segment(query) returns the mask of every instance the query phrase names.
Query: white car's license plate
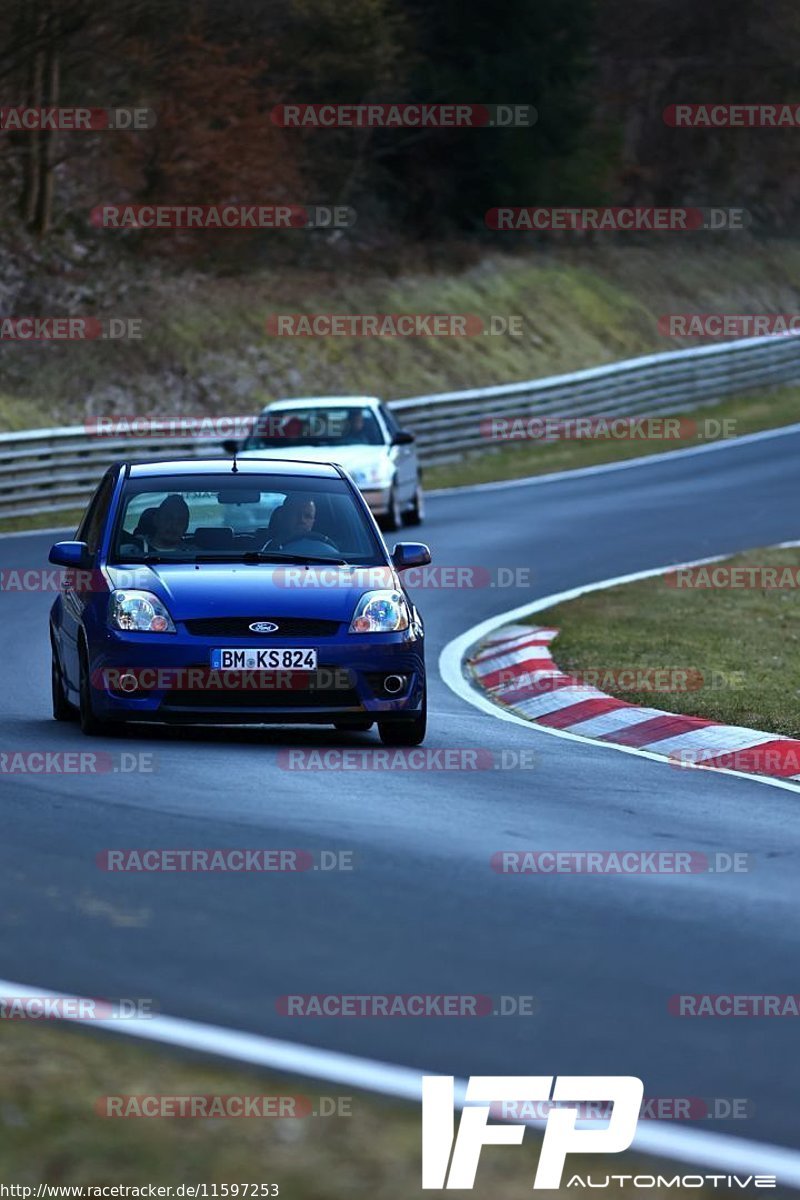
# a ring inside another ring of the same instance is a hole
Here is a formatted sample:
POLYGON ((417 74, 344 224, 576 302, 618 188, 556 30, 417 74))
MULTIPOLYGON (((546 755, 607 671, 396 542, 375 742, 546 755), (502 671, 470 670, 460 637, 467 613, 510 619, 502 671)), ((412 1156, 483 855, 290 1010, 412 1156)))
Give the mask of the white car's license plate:
POLYGON ((317 650, 275 647, 260 649, 234 649, 230 648, 212 649, 211 654, 211 668, 218 670, 298 670, 305 671, 317 669, 317 650))

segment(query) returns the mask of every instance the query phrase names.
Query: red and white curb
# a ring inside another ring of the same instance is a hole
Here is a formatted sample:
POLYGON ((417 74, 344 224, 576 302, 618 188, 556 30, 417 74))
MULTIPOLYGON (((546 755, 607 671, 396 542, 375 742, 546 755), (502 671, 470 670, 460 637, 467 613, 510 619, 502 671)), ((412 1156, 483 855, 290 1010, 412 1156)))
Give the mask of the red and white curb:
POLYGON ((475 683, 494 703, 535 724, 621 747, 635 748, 665 758, 677 766, 699 765, 794 781, 800 780, 800 740, 627 703, 561 671, 550 655, 550 646, 559 633, 555 628, 510 624, 494 630, 466 660, 475 683))

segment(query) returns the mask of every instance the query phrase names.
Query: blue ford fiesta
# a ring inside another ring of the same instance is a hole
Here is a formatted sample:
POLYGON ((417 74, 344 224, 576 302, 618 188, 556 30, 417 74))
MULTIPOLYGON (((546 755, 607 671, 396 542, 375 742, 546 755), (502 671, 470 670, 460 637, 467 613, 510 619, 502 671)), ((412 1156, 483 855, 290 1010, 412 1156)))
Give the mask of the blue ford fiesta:
POLYGON ((368 730, 376 723, 384 744, 408 746, 421 744, 427 727, 423 623, 401 580, 401 571, 431 562, 428 547, 417 543, 398 543, 390 557, 365 500, 343 469, 330 464, 286 461, 191 460, 153 463, 117 463, 106 472, 89 505, 74 540, 54 545, 49 561, 65 568, 62 589, 50 612, 53 714, 58 721, 79 717, 83 733, 100 735, 127 721, 333 724, 339 730, 368 730))

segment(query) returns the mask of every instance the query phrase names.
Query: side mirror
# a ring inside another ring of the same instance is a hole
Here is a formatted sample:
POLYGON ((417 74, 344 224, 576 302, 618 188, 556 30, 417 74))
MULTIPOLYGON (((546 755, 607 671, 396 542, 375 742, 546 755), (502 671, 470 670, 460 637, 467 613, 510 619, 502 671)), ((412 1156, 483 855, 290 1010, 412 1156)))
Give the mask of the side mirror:
POLYGON ((63 541, 53 545, 49 554, 49 563, 68 568, 87 569, 92 565, 93 557, 89 552, 87 543, 79 541, 63 541))
POLYGON ((221 444, 223 450, 227 455, 234 456, 236 455, 239 449, 239 442, 235 439, 226 439, 221 444))
POLYGON ((393 435, 392 442, 393 445, 409 445, 415 443, 415 435, 409 431, 405 430, 400 430, 393 435))
POLYGON ((421 543, 407 542, 402 542, 395 545, 391 557, 393 565, 397 571, 401 571, 430 564, 432 560, 430 549, 427 545, 421 543))

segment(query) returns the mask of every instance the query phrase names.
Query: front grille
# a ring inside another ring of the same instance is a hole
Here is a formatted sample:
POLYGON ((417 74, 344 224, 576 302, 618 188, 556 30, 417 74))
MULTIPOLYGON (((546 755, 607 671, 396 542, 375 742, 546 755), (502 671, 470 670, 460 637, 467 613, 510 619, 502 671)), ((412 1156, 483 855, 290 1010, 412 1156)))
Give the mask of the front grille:
POLYGON ((288 691, 275 689, 263 690, 230 690, 212 694, 196 690, 173 689, 164 695, 161 707, 168 709, 180 708, 191 709, 203 709, 208 711, 253 709, 260 710, 287 709, 361 708, 360 696, 355 689, 340 689, 288 691))
POLYGON ((295 617, 275 617, 265 614, 248 617, 218 617, 190 619, 183 622, 187 630, 192 636, 207 637, 227 637, 265 640, 272 639, 279 642, 283 639, 331 637, 340 630, 340 622, 332 620, 295 617), (248 628, 251 624, 259 621, 269 621, 277 625, 278 629, 271 633, 255 633, 248 628))

